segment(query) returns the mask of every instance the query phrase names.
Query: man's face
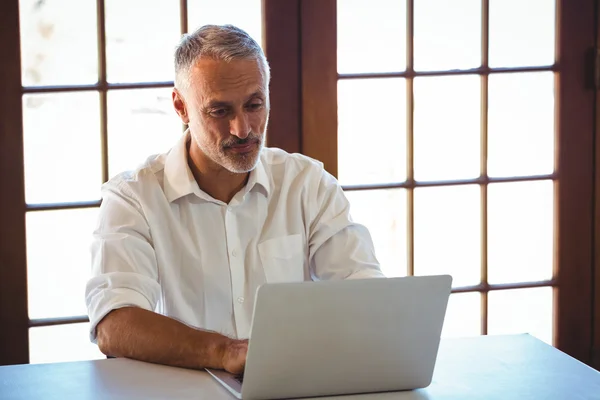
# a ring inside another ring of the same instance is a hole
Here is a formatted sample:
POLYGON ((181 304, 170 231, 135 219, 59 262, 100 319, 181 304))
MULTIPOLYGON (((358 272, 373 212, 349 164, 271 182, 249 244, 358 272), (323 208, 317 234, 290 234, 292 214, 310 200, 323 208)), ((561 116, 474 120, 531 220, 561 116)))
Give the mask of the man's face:
POLYGON ((194 161, 212 169, 222 168, 235 173, 244 173, 252 170, 256 166, 264 141, 269 112, 268 85, 267 78, 258 60, 236 60, 229 62, 206 58, 198 61, 190 71, 190 84, 183 94, 174 90, 173 98, 175 107, 183 122, 189 125, 192 141, 190 153, 194 161))

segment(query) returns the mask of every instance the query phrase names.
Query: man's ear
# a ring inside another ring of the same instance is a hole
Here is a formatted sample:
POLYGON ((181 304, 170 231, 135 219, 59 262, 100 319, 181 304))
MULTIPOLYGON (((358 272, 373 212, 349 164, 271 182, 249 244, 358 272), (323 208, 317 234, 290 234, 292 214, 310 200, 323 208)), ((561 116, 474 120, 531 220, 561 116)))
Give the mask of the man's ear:
POLYGON ((172 92, 172 99, 174 108, 177 113, 182 121, 185 125, 189 124, 189 115, 187 110, 187 106, 183 97, 178 89, 174 88, 172 92))

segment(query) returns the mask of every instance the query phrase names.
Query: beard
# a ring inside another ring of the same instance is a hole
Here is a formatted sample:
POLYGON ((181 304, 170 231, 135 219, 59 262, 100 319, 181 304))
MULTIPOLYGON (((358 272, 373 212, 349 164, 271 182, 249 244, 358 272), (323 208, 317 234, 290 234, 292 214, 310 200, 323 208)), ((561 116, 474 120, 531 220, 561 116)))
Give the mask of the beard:
POLYGON ((251 133, 249 136, 243 139, 233 136, 220 144, 216 152, 217 153, 213 160, 224 168, 233 173, 246 173, 252 171, 258 163, 261 152, 264 146, 264 134, 259 134, 251 133))
POLYGON ((233 173, 246 173, 252 171, 258 163, 261 152, 263 148, 263 140, 247 143, 252 146, 251 150, 247 152, 238 154, 229 150, 232 148, 222 148, 223 156, 223 161, 222 166, 233 173))

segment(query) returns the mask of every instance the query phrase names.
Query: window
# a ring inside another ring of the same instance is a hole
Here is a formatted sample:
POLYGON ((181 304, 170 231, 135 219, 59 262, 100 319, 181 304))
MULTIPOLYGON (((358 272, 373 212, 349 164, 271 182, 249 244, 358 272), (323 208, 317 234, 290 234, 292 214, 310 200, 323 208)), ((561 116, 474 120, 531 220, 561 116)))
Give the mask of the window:
POLYGON ((452 274, 455 293, 451 296, 444 334, 450 335, 529 332, 552 344, 553 266, 554 168, 554 143, 555 5, 553 0, 516 1, 496 0, 463 0, 452 2, 438 0, 388 1, 337 0, 338 70, 338 175, 348 194, 355 219, 371 228, 382 267, 389 276, 452 274))
POLYGON ((20 0, 22 92, 26 215, 27 270, 30 362, 53 362, 104 357, 96 347, 89 343, 84 294, 85 283, 89 276, 89 246, 100 200, 100 184, 121 171, 133 169, 151 155, 168 150, 182 133, 182 126, 172 107, 173 51, 182 33, 208 23, 220 24, 232 23, 246 30, 260 42, 262 34, 261 0, 245 0, 176 2, 154 1, 150 7, 148 1, 86 0, 68 0, 60 3, 44 0, 20 0), (143 18, 131 19, 143 9, 143 18))

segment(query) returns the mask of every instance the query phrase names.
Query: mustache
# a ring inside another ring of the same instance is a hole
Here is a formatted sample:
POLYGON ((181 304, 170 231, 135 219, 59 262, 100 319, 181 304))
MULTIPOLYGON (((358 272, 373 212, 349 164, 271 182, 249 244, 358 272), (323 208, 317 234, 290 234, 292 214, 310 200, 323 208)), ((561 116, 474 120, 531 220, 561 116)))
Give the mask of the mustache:
POLYGON ((242 146, 251 143, 260 143, 262 140, 262 135, 251 133, 249 136, 243 139, 234 136, 227 140, 223 142, 222 143, 222 147, 225 148, 236 146, 242 146))

